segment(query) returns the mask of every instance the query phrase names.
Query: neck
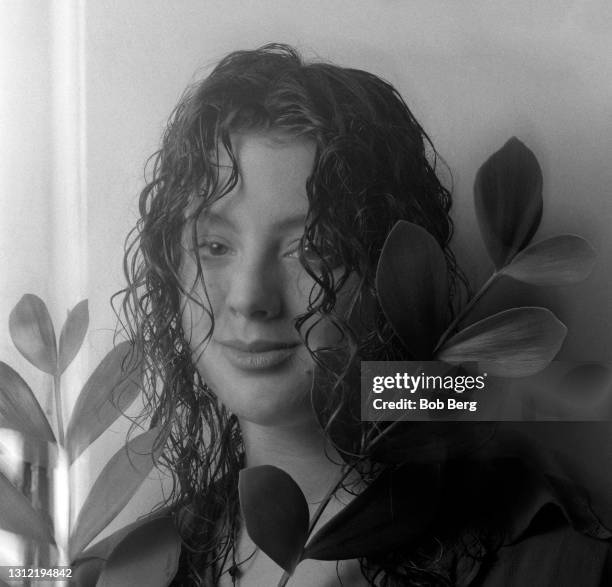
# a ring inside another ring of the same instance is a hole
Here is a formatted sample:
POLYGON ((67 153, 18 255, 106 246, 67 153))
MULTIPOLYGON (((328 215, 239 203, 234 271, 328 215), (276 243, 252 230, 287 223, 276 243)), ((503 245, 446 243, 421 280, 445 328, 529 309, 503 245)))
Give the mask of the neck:
POLYGON ((312 511, 325 495, 331 484, 337 482, 341 469, 341 458, 332 448, 326 440, 322 431, 314 421, 285 427, 281 426, 262 426, 241 420, 241 427, 245 449, 246 466, 273 465, 283 470, 290 475, 302 490, 312 511))

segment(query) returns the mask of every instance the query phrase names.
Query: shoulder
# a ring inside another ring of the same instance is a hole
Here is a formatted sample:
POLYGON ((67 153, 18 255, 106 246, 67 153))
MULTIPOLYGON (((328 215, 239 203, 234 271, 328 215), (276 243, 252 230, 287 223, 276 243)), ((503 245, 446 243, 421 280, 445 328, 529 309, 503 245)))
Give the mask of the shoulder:
POLYGON ((515 543, 499 548, 489 560, 483 561, 480 571, 469 587, 521 587, 527 585, 536 585, 540 587, 600 587, 612 585, 612 543, 583 535, 565 524, 557 524, 544 530, 530 533, 515 543))

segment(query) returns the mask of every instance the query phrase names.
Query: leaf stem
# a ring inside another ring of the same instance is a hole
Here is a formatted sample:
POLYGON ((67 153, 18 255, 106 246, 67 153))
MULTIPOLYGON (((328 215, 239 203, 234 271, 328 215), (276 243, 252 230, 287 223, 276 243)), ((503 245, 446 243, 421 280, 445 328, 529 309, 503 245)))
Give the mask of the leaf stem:
MULTIPOLYGON (((342 469, 337 481, 330 488, 326 493, 322 500, 318 505, 310 521, 308 531, 308 537, 309 539, 319 519, 335 493, 341 486, 344 481, 355 467, 358 461, 342 469)), ((285 587, 292 575, 285 570, 277 586, 278 587, 285 587)))
POLYGON ((323 499, 318 505, 313 515, 309 525, 308 534, 310 536, 314 529, 324 510, 335 493, 341 486, 344 481, 353 470, 354 470, 356 463, 348 466, 342 470, 338 479, 334 485, 332 485, 325 495, 323 499))
POLYGON ((60 446, 64 448, 64 432, 61 395, 61 375, 55 374, 53 377, 55 403, 57 423, 58 433, 58 441, 60 446))
POLYGON ((463 321, 475 305, 490 287, 494 281, 502 272, 494 271, 492 274, 469 302, 457 315, 451 322, 439 339, 433 352, 435 354, 443 345, 457 326, 463 321))
POLYGON ((394 421, 385 428, 378 433, 373 439, 370 439, 367 445, 369 452, 374 445, 378 442, 385 436, 400 423, 407 421, 403 419, 399 419, 394 421))

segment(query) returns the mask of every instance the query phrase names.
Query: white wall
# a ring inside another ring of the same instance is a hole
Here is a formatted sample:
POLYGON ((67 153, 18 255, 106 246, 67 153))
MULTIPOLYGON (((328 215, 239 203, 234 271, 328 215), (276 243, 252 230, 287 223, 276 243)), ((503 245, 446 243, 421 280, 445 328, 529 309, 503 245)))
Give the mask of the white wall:
MULTIPOLYGON (((468 273, 481 279, 484 252, 475 234, 471 190, 476 168, 509 137, 516 134, 536 152, 544 170, 546 207, 542 232, 572 231, 588 236, 600 253, 599 268, 589 284, 572 289, 571 302, 582 300, 579 311, 591 325, 581 336, 573 332, 570 347, 595 353, 612 325, 608 271, 612 254, 612 233, 607 230, 612 214, 610 154, 612 150, 612 5, 604 0, 519 2, 345 0, 300 2, 271 0, 245 1, 104 1, 90 2, 87 7, 87 81, 90 267, 105 267, 93 311, 108 325, 104 299, 121 282, 119 263, 109 263, 109 258, 120 258, 121 240, 131 222, 125 210, 133 212, 144 160, 154 150, 166 118, 185 85, 230 50, 255 47, 269 41, 282 41, 297 45, 308 56, 319 55, 342 64, 370 69, 393 82, 402 92, 454 172, 458 249, 468 273), (468 248, 477 255, 463 253, 468 248)), ((568 309, 568 320, 580 328, 578 313, 568 309)))
POLYGON ((11 358, 23 366, 8 337, 8 316, 11 308, 25 292, 31 292, 47 298, 51 285, 47 269, 51 262, 51 227, 49 221, 51 217, 51 123, 49 117, 51 110, 50 47, 49 12, 44 4, 37 11, 15 2, 0 16, 0 276, 0 356, 6 361, 11 358))
MULTIPOLYGON (((229 51, 276 41, 294 44, 308 56, 320 56, 345 65, 366 68, 388 79, 399 88, 454 173, 458 255, 469 275, 477 282, 487 274, 486 256, 476 232, 471 193, 474 176, 479 165, 510 136, 517 135, 535 151, 543 167, 545 182, 545 213, 541 235, 565 231, 586 235, 600 253, 598 266, 588 283, 559 292, 546 292, 571 330, 566 352, 587 359, 610 359, 612 316, 612 230, 612 164, 612 4, 605 0, 518 0, 513 2, 384 0, 222 0, 90 0, 83 3, 84 74, 85 140, 80 152, 85 162, 87 244, 83 248, 92 321, 89 338, 90 366, 109 348, 114 320, 108 304, 109 296, 123 285, 121 264, 123 240, 136 219, 136 203, 145 159, 155 150, 166 118, 186 84, 229 51)), ((7 104, 0 113, 2 124, 8 124, 8 139, 2 139, 2 198, 10 200, 11 215, 2 217, 0 272, 11 277, 0 288, 0 333, 11 306, 24 290, 48 294, 46 230, 48 214, 47 187, 52 175, 48 151, 52 135, 47 129, 50 79, 46 51, 49 34, 45 2, 33 2, 41 10, 12 26, 3 19, 12 53, 8 84, 1 85, 7 104)), ((80 474, 96 474, 111 444, 98 444, 80 474)), ((77 300, 53 302, 57 317, 77 300)), ((0 6, 17 15, 22 4, 8 1, 0 6)))

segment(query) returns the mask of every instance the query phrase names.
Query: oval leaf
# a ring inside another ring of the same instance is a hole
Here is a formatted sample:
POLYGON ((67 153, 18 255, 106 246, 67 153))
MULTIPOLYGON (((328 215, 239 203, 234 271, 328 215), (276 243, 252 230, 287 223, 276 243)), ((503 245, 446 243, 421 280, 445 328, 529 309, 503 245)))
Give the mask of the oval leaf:
POLYGON ((376 287, 381 307, 396 333, 404 343, 414 359, 429 359, 437 340, 444 328, 448 310, 448 289, 446 261, 442 250, 435 239, 423 228, 410 222, 400 221, 393 227, 384 244, 378 264, 376 276, 376 287))
POLYGON ((580 237, 573 235, 560 235, 531 245, 518 254, 509 265, 504 268, 501 273, 520 281, 542 286, 571 284, 580 282, 588 277, 594 265, 596 254, 587 241, 580 237))
POLYGON ((38 511, 34 509, 30 503, 22 493, 14 487, 12 483, 0 472, 0 527, 11 532, 22 535, 35 541, 54 544, 55 542, 49 526, 38 511))
POLYGON ((66 445, 70 461, 75 459, 118 418, 120 414, 128 408, 138 395, 140 388, 140 372, 134 372, 126 373, 123 368, 124 361, 131 351, 131 346, 130 342, 124 342, 111 350, 97 367, 84 386, 76 402, 66 433, 66 445))
POLYGON ((106 562, 119 543, 129 534, 157 519, 164 517, 168 518, 171 514, 171 508, 167 506, 141 518, 115 531, 111 534, 103 539, 98 541, 92 546, 81 552, 77 559, 71 561, 71 566, 74 571, 73 581, 80 587, 95 587, 106 562))
POLYGON ((73 360, 81 347, 89 324, 88 301, 84 300, 76 305, 70 312, 60 334, 59 345, 59 372, 62 373, 73 360))
POLYGON ((510 308, 473 324, 453 336, 439 352, 437 358, 444 361, 455 364, 476 361, 480 363, 480 368, 493 375, 511 377, 520 377, 537 373, 549 364, 561 347, 567 331, 566 327, 548 309, 535 307, 510 308))
POLYGON ((540 166, 534 154, 517 138, 513 137, 486 161, 477 172, 474 188, 476 213, 481 233, 489 253, 497 268, 503 267, 521 250, 531 241, 540 223, 543 205, 542 196, 542 174, 540 166))
POLYGON ((270 465, 241 469, 239 479, 239 495, 242 514, 248 534, 257 546, 288 573, 292 573, 299 561, 308 535, 309 513, 307 502, 297 483, 285 471, 270 465))
POLYGON ((392 550, 409 547, 414 540, 422 539, 422 533, 431 523, 437 510, 438 476, 438 467, 422 466, 395 470, 387 469, 365 490, 352 501, 318 531, 306 547, 303 558, 322 560, 343 560, 370 556, 392 550), (419 483, 414 483, 415 478, 419 479, 419 483))
POLYGON ((152 453, 159 434, 159 429, 154 428, 136 437, 123 447, 111 458, 98 477, 83 504, 75 524, 70 541, 71 561, 112 521, 125 506, 140 486, 152 469, 161 448, 152 453))
POLYGON ((173 508, 170 506, 166 506, 140 518, 138 520, 120 528, 83 551, 79 554, 78 558, 71 561, 71 565, 78 565, 86 561, 94 559, 102 560, 106 561, 112 552, 121 541, 130 533, 140 527, 152 521, 162 517, 169 517, 173 516, 173 508))
POLYGON ((131 531, 115 548, 107 562, 97 583, 97 587, 131 587, 135 585, 147 585, 147 587, 165 587, 170 584, 177 571, 181 545, 180 537, 171 518, 164 517, 149 522, 131 531))
POLYGON ((57 350, 55 334, 52 322, 46 306, 42 300, 33 294, 25 294, 9 315, 9 328, 12 340, 19 352, 31 363, 44 372, 54 375, 57 370, 57 350))
POLYGON ((47 419, 38 401, 28 385, 14 369, 4 362, 0 362, 0 426, 16 430, 28 437, 32 437, 49 442, 55 442, 55 437, 47 419))

